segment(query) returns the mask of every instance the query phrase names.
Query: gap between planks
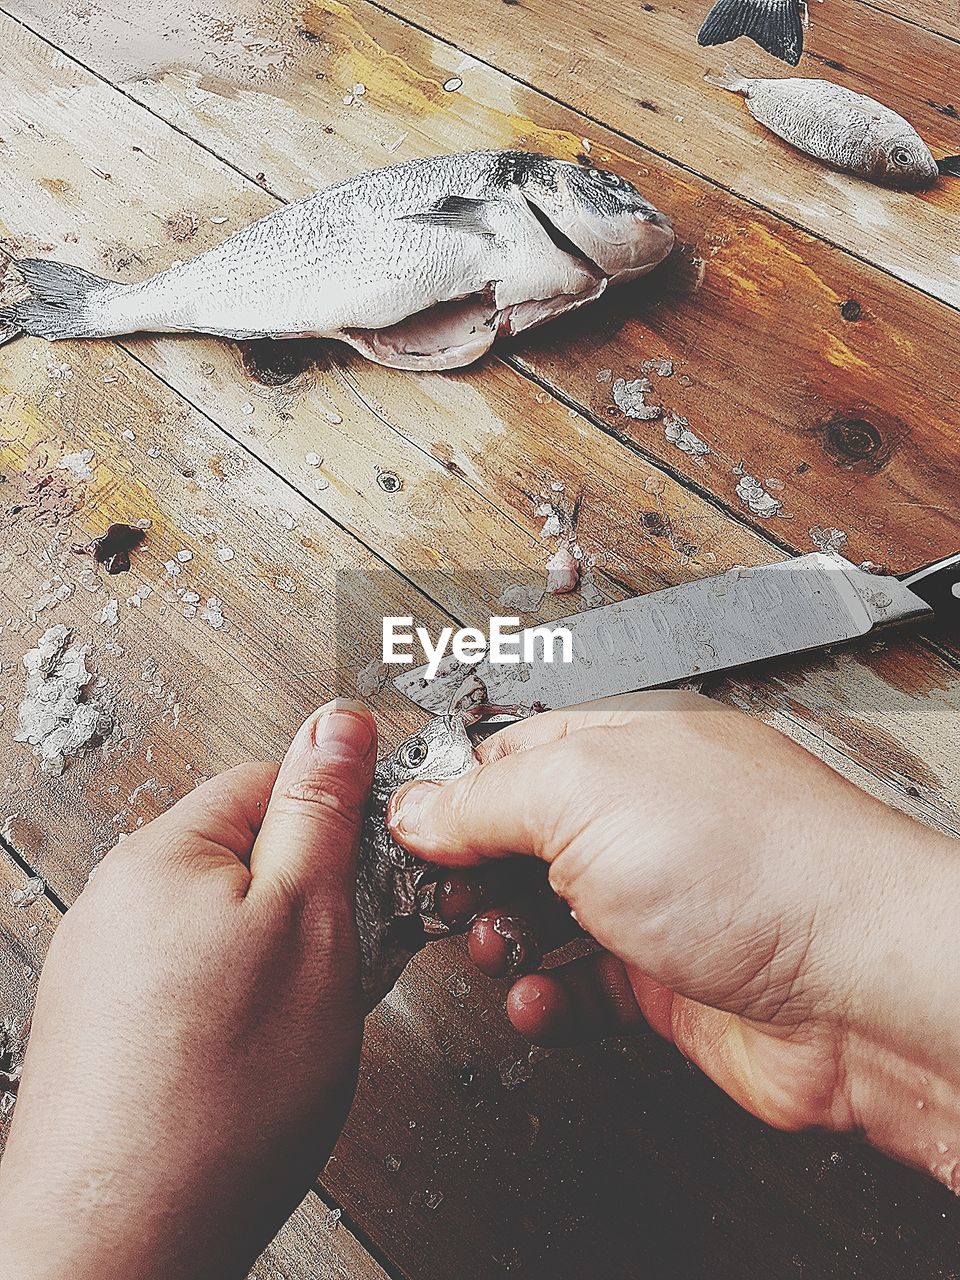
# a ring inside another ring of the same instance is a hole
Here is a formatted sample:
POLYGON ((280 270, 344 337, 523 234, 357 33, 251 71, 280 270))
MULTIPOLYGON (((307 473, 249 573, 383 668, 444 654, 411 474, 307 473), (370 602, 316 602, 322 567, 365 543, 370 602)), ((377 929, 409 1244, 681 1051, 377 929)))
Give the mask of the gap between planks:
MULTIPOLYGON (((201 409, 197 409, 192 400, 181 392, 171 388, 171 389, 176 396, 195 407, 196 411, 209 421, 219 428, 218 429, 226 432, 226 434, 230 434, 226 429, 219 424, 201 409)), ((770 545, 770 541, 766 534, 766 530, 758 530, 754 529, 750 526, 744 525, 745 528, 750 529, 751 532, 756 535, 759 540, 770 545)), ((167 386, 170 387, 170 384, 153 370, 149 365, 145 364, 136 357, 135 358, 139 364, 146 370, 150 372, 152 376, 157 377, 167 386)), ((729 516, 729 509, 722 505, 717 503, 717 500, 711 496, 711 502, 718 507, 716 508, 723 512, 725 516, 729 516)), ((350 536, 358 542, 372 550, 364 539, 351 532, 350 536)), ((587 421, 594 422, 594 418, 586 417, 579 408, 574 408, 574 410, 579 416, 584 417, 587 421)), ((231 433, 230 437, 243 448, 245 452, 252 452, 242 442, 237 440, 231 433)), ((103 83, 107 83, 111 90, 114 91, 114 87, 104 80, 104 78, 99 76, 94 76, 103 83)), ((241 174, 245 182, 249 184, 253 190, 255 184, 245 177, 247 176, 241 174)), ((276 475, 280 474, 269 466, 268 462, 263 464, 276 475)), ((155 118, 157 118, 152 111, 151 113, 148 108, 141 108, 147 111, 147 114, 155 118)), ((498 515, 503 516, 504 514, 499 507, 494 507, 498 514, 498 515)), ((401 572, 403 571, 399 569, 401 576, 405 577, 406 581, 410 581, 409 577, 401 572)), ((420 588, 416 588, 419 595, 427 595, 420 588)), ((187 135, 183 135, 185 139, 193 144, 193 140, 187 135)), ((662 473, 662 464, 658 463, 656 469, 662 473)), ((257 455, 254 455, 260 463, 265 461, 257 455)), ((686 487, 688 486, 689 482, 684 480, 680 482, 686 487)), ((375 551, 372 553, 377 556, 377 558, 382 560, 382 557, 375 551)), ((641 456, 645 456, 640 449, 635 451, 641 456)), ((493 506, 488 499, 484 497, 484 501, 489 505, 493 506)), ((330 516, 325 512, 323 514, 328 518, 332 520, 335 518, 330 516)), ((69 61, 73 62, 76 61, 68 56, 70 55, 65 55, 69 61)), ((161 123, 167 128, 167 122, 161 119, 161 123)), ((306 501, 310 502, 310 499, 303 495, 306 501)), ((230 168, 234 168, 228 164, 224 167, 230 168)), ((49 44, 46 40, 41 42, 45 44, 49 44)), ((621 445, 625 442, 622 441, 618 441, 621 445)), ((142 104, 136 103, 137 106, 142 106, 142 104)), ((555 398, 554 393, 549 393, 555 398)), ((288 480, 283 483, 289 484, 288 480)), ((180 132, 182 131, 176 130, 174 132, 180 132)), ((334 520, 334 522, 339 524, 340 523, 334 520)), ((402 437, 408 440, 408 437, 402 437)), ((516 525, 516 521, 512 522, 516 525)), ((339 527, 344 528, 340 524, 339 527)), ((297 490, 298 494, 301 491, 297 490)), ((273 197, 278 199, 280 197, 273 197)), ((427 596, 428 599, 432 597, 427 596)), ((393 428, 391 429, 395 430, 397 429, 393 428)), ((511 519, 513 517, 507 517, 511 519)))
MULTIPOLYGON (((499 74, 512 83, 530 91, 597 127, 725 193, 738 200, 829 246, 855 261, 881 272, 901 285, 960 313, 960 304, 939 296, 919 283, 902 276, 888 266, 877 262, 825 234, 822 229, 813 229, 774 206, 763 203, 754 196, 738 191, 686 162, 679 156, 655 147, 622 127, 571 104, 550 91, 454 41, 380 0, 363 0, 369 6, 499 74)), ((157 118, 238 173, 250 177, 214 148, 174 123, 112 80, 66 49, 45 31, 39 29, 0 5, 0 13, 18 23, 38 38, 157 118)), ((866 4, 869 9, 922 30, 930 30, 919 23, 912 23, 878 6, 866 4)), ((270 187, 264 184, 260 188, 281 199, 270 187)), ((931 30, 930 34, 949 40, 955 39, 931 30)))
MULTIPOLYGON (((434 31, 403 12, 392 8, 382 0, 363 0, 369 6, 443 44, 560 107, 690 175, 742 202, 837 250, 858 263, 881 272, 901 285, 959 313, 960 304, 939 296, 919 283, 901 276, 889 266, 875 261, 825 234, 823 230, 810 227, 771 204, 765 204, 754 196, 737 190, 689 164, 677 155, 657 148, 620 126, 570 103, 532 81, 527 80, 494 61, 434 31)), ((894 20, 896 16, 889 11, 872 5, 865 6, 894 20)), ((907 23, 925 31, 920 23, 907 23)))

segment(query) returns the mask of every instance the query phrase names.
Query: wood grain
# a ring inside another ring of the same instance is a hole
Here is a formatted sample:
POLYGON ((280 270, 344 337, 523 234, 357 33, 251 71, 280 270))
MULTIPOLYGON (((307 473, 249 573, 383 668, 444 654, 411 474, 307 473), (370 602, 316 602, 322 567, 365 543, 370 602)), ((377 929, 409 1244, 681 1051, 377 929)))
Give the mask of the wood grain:
MULTIPOLYGON (((69 902, 82 886, 96 857, 208 775, 243 759, 279 758, 303 715, 329 697, 357 692, 357 674, 379 656, 381 617, 413 613, 438 625, 441 615, 405 581, 343 532, 310 501, 284 483, 111 343, 92 343, 72 350, 69 365, 31 340, 4 349, 0 363, 5 442, 0 449, 6 529, 0 556, 0 595, 7 624, 0 634, 5 735, 0 793, 12 843, 69 902), (54 623, 65 623, 91 650, 89 664, 115 708, 116 731, 106 746, 56 778, 35 767, 28 747, 10 742, 23 689, 22 654, 54 623), (128 574, 111 579, 72 550, 113 522, 145 519, 152 524, 128 574), (51 523, 28 502, 20 512, 26 487, 57 484, 62 456, 89 450, 92 478, 78 486, 75 511, 51 523), (111 599, 116 602, 118 623, 101 618, 111 599), (207 619, 210 598, 221 603, 207 619)), ((376 701, 384 734, 396 740, 423 717, 390 688, 376 701)))
MULTIPOLYGON (((793 550, 811 550, 811 530, 840 526, 850 557, 904 570, 960 546, 953 480, 960 462, 950 361, 930 362, 929 350, 960 346, 960 316, 679 171, 487 69, 473 64, 462 89, 445 95, 437 82, 463 64, 462 55, 363 4, 347 10, 331 2, 327 10, 309 9, 304 30, 323 42, 301 41, 282 77, 235 89, 213 39, 203 44, 203 74, 178 65, 127 89, 252 177, 258 174, 285 199, 366 166, 446 147, 538 145, 561 154, 577 154, 588 131, 596 160, 635 176, 674 219, 684 245, 655 277, 530 337, 516 349, 522 365, 621 438, 793 550), (652 423, 636 423, 619 412, 611 392, 617 377, 634 378, 664 360, 672 362, 675 377, 651 380, 664 416, 652 423), (742 471, 769 486, 779 506, 774 517, 758 514, 737 493, 742 471), (712 451, 704 458, 686 453, 665 437, 665 424, 681 416, 712 451), (342 92, 358 80, 368 86, 360 108, 342 104, 342 92), (309 127, 318 118, 334 135, 309 127)), ((88 31, 60 15, 54 30, 82 56, 92 57, 88 31)))
MULTIPOLYGON (((324 172, 309 154, 322 146, 329 157, 342 156, 343 138, 358 137, 378 151, 423 131, 437 148, 491 88, 505 124, 525 133, 526 145, 547 142, 580 150, 580 138, 610 142, 595 131, 605 125, 648 149, 639 162, 659 169, 665 158, 941 299, 960 305, 955 239, 960 182, 942 181, 928 194, 895 193, 823 167, 770 135, 750 117, 739 97, 705 84, 706 71, 721 69, 731 50, 701 49, 694 40, 702 8, 696 0, 682 0, 669 6, 581 5, 574 0, 526 0, 518 5, 476 3, 453 11, 424 0, 397 0, 385 7, 331 0, 302 0, 292 9, 273 0, 244 0, 230 7, 229 36, 196 18, 206 53, 202 61, 176 41, 131 39, 115 5, 98 0, 77 17, 70 9, 52 10, 41 0, 5 0, 3 10, 25 20, 162 114, 211 124, 209 143, 217 147, 217 125, 225 115, 246 129, 231 149, 240 168, 274 178, 266 156, 278 143, 255 104, 262 99, 291 99, 296 122, 296 173, 311 187, 324 172), (267 37, 275 51, 270 69, 242 76, 236 49, 267 37), (449 45, 422 38, 388 11, 431 30, 449 45), (343 102, 357 82, 369 87, 361 102, 343 102), (558 104, 566 103, 584 113, 576 123, 558 104), (454 94, 441 88, 455 76, 464 83, 454 94), (529 102, 524 83, 546 95, 529 102), (378 107, 386 112, 376 128, 369 127, 378 107), (409 74, 410 53, 420 74, 409 74)), ((960 152, 960 130, 948 89, 960 78, 960 45, 860 4, 834 1, 816 9, 814 51, 804 56, 803 74, 831 77, 898 110, 918 128, 937 155, 960 152)), ((777 76, 788 71, 746 41, 732 53, 743 75, 777 76)), ((404 158, 402 141, 392 156, 404 158)))
MULTIPOLYGON (((450 41, 464 52, 494 66, 731 191, 955 306, 960 302, 954 232, 960 196, 957 183, 943 182, 925 196, 895 194, 825 168, 771 136, 748 115, 740 98, 704 84, 704 76, 732 59, 741 74, 775 78, 792 72, 747 41, 719 49, 700 49, 695 37, 704 8, 695 0, 635 7, 613 4, 584 6, 573 0, 527 0, 521 5, 470 5, 468 10, 446 11, 427 0, 391 0, 386 9, 450 41)), ((960 134, 949 89, 960 75, 960 45, 860 4, 827 2, 812 11, 813 25, 798 74, 835 81, 881 101, 909 118, 937 155, 957 153, 960 134)))
MULTIPOLYGON (((740 563, 762 563, 778 553, 709 503, 702 501, 497 362, 459 376, 398 376, 317 344, 301 349, 302 372, 281 387, 265 388, 249 381, 230 345, 213 341, 142 339, 126 344, 226 430, 418 583, 427 594, 461 618, 483 622, 504 586, 520 577, 540 582, 547 554, 534 515, 538 497, 553 498, 553 485, 563 485, 563 503, 582 499, 579 535, 584 550, 598 560, 598 583, 608 595, 645 590, 740 563), (380 468, 401 477, 401 492, 387 496, 375 481, 380 468), (325 459, 320 471, 304 462, 311 449, 325 459)), ((23 52, 16 71, 23 88, 8 134, 29 140, 18 155, 14 239, 57 224, 48 207, 51 171, 65 187, 67 255, 94 269, 121 244, 126 255, 157 269, 182 250, 165 230, 189 217, 194 250, 221 233, 212 209, 229 209, 248 218, 270 205, 269 198, 246 183, 235 197, 237 177, 106 86, 49 55, 31 37, 15 29, 8 48, 23 52), (36 147, 35 137, 56 131, 58 94, 83 94, 90 130, 77 129, 73 154, 36 147), (95 140, 119 128, 131 144, 105 181, 95 140), (162 154, 172 172, 159 173, 156 157, 162 154), (77 228, 85 215, 90 221, 81 242, 77 228)), ((900 785, 891 797, 885 769, 880 792, 953 829, 950 763, 944 762, 940 788, 915 798, 900 785)), ((836 698, 857 703, 857 720, 886 715, 871 678, 859 690, 845 667, 836 698)), ((928 751, 924 718, 906 715, 893 722, 909 763, 928 751)), ((923 685, 946 699, 935 713, 949 721, 952 672, 931 673, 929 658, 902 659, 928 673, 923 685)), ((851 739, 851 768, 868 789, 876 786, 861 736, 851 739)), ((548 598, 545 612, 556 616, 571 604, 548 598)), ((39 386, 23 395, 31 405, 40 395, 39 386)))
POLYGON ((867 3, 871 7, 917 24, 928 30, 944 35, 951 39, 960 40, 960 0, 903 0, 899 3, 895 0, 858 0, 859 3, 867 3))
MULTIPOLYGON (((92 644, 91 666, 111 683, 124 729, 116 748, 53 783, 24 771, 24 749, 3 748, 11 838, 73 896, 100 841, 166 805, 199 775, 252 753, 276 753, 303 712, 369 660, 378 616, 402 604, 435 624, 441 614, 383 561, 393 562, 450 612, 472 616, 507 578, 540 570, 545 555, 532 500, 545 484, 564 483, 565 501, 583 494, 582 539, 598 556, 603 590, 638 589, 778 554, 762 520, 754 531, 716 505, 711 479, 696 494, 621 442, 497 361, 463 377, 403 378, 313 346, 293 381, 272 389, 251 383, 228 345, 188 339, 47 347, 22 341, 0 353, 3 469, 20 486, 31 445, 54 440, 94 451, 95 473, 76 512, 53 530, 21 516, 3 552, 2 702, 17 707, 20 655, 44 625, 64 619, 92 644), (99 578, 88 594, 64 545, 106 518, 148 514, 154 523, 130 577, 156 586, 137 609, 124 603, 117 631, 94 621, 113 584, 99 578), (224 634, 184 617, 163 566, 181 549, 193 551, 176 582, 223 600, 224 634), (75 594, 30 617, 45 582, 59 573, 75 594), (398 501, 376 484, 377 467, 390 466, 403 482, 398 501), (341 599, 356 623, 343 642, 330 628, 341 599), (348 535, 352 530, 383 554, 378 559, 348 535), (305 463, 307 449, 323 456, 320 470, 305 463)), ((421 1280, 638 1275, 638 1265, 667 1280, 705 1276, 947 1278, 956 1264, 957 1206, 943 1190, 846 1143, 775 1135, 746 1118, 662 1044, 646 1039, 530 1058, 501 1016, 502 989, 470 973, 457 943, 438 945, 411 966, 395 995, 371 1018, 358 1103, 322 1181, 394 1271, 421 1280)), ((274 206, 263 185, 288 198, 320 180, 370 163, 370 144, 408 138, 388 158, 489 138, 577 148, 580 125, 575 113, 538 116, 508 80, 489 72, 489 106, 439 87, 455 55, 391 20, 373 38, 339 10, 295 46, 303 57, 269 71, 271 28, 215 36, 193 31, 182 68, 149 82, 122 77, 125 95, 155 94, 150 106, 242 168, 265 157, 263 184, 247 182, 113 90, 9 28, 5 72, 17 88, 4 99, 6 230, 21 251, 42 251, 136 278, 274 206), (342 94, 361 79, 384 105, 345 113, 342 94)), ((958 764, 951 746, 958 708, 957 674, 928 649, 895 641, 895 648, 743 676, 720 692, 791 732, 873 789, 955 830, 958 764)), ((313 1243, 323 1211, 311 1201, 266 1275, 324 1273, 313 1243)), ((389 738, 403 731, 412 715, 387 689, 376 702, 389 738)), ((129 32, 150 36, 150 19, 135 19, 129 32)), ((157 59, 157 40, 136 56, 157 59)), ((159 42, 161 62, 176 41, 159 42)))

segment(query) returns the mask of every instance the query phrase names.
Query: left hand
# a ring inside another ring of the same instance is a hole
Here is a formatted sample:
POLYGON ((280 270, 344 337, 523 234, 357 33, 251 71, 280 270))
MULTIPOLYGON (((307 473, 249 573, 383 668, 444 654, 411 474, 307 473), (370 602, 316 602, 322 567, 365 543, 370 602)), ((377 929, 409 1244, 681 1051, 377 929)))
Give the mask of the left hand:
POLYGON ((357 847, 376 757, 375 723, 358 703, 330 703, 305 722, 281 766, 243 765, 207 783, 124 842, 105 859, 56 933, 43 971, 12 1129, 0 1171, 0 1278, 79 1280, 224 1280, 241 1277, 307 1191, 332 1149, 354 1094, 363 1023, 354 903, 357 847))

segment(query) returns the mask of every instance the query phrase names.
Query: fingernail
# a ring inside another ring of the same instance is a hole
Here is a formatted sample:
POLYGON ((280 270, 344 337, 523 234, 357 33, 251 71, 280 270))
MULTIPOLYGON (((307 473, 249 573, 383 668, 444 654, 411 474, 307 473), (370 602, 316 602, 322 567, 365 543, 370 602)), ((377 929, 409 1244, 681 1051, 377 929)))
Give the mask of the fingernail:
POLYGON ((313 726, 313 739, 315 747, 328 759, 359 762, 366 759, 374 746, 375 734, 370 715, 361 703, 337 698, 320 709, 313 726))
POLYGON ((432 796, 436 790, 436 785, 429 782, 418 782, 409 784, 393 796, 389 810, 389 826, 400 834, 410 836, 420 834, 422 829, 424 812, 431 802, 432 796))

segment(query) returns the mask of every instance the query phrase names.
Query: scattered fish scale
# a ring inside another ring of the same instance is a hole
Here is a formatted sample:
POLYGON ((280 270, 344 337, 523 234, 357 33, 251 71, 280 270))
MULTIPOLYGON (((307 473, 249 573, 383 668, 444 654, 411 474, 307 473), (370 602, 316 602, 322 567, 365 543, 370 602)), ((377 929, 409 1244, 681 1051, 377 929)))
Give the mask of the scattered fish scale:
POLYGON ((70 644, 72 633, 66 626, 58 625, 48 629, 40 639, 37 646, 23 657, 23 665, 28 673, 27 688, 19 710, 19 727, 14 740, 32 745, 44 771, 58 774, 63 772, 68 761, 103 739, 113 726, 113 715, 102 697, 88 697, 88 688, 94 676, 86 668, 87 648, 70 644))

